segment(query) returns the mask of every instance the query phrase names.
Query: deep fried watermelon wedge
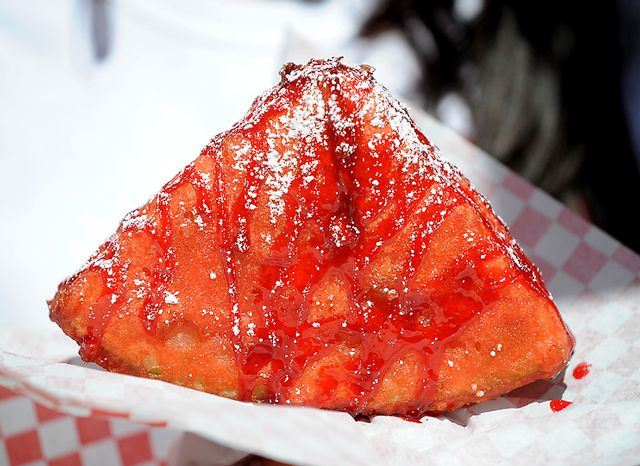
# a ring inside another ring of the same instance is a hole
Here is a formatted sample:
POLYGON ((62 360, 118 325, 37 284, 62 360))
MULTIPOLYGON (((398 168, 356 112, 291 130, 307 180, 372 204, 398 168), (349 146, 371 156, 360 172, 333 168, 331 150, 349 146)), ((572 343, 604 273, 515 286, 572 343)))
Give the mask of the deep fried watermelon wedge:
POLYGON ((486 201, 457 169, 440 159, 437 150, 415 126, 405 109, 373 78, 369 67, 349 67, 336 58, 283 67, 281 82, 255 101, 244 119, 214 138, 196 159, 162 188, 149 203, 125 216, 116 233, 98 249, 82 269, 62 284, 49 304, 51 318, 80 345, 80 356, 113 371, 161 379, 234 399, 312 406, 366 415, 441 412, 495 397, 536 380, 551 378, 566 366, 574 343, 539 274, 486 201))

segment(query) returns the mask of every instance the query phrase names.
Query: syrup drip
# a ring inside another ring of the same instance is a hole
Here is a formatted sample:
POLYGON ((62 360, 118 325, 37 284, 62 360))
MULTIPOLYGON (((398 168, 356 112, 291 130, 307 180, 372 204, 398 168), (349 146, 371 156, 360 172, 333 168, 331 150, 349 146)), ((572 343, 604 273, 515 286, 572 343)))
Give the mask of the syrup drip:
POLYGON ((564 409, 571 405, 574 402, 563 400, 552 400, 550 403, 550 407, 551 411, 556 412, 562 411, 564 409))
POLYGON ((575 379, 581 379, 585 377, 589 374, 591 366, 592 365, 586 362, 580 362, 574 369, 572 374, 575 379))
POLYGON ((403 416, 399 416, 400 419, 404 421, 413 423, 422 424, 421 420, 416 418, 409 417, 403 416))

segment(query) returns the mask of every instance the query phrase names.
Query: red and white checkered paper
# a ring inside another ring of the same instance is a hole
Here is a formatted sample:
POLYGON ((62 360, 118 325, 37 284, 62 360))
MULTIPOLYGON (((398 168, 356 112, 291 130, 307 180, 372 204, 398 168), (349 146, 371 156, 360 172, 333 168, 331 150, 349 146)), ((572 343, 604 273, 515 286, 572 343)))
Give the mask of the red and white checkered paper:
MULTIPOLYGON (((640 460, 640 257, 594 226, 588 224, 558 203, 428 116, 420 114, 415 117, 430 139, 468 176, 510 226, 512 232, 539 268, 576 340, 576 349, 567 371, 553 381, 539 381, 503 397, 438 417, 425 417, 420 424, 380 415, 369 423, 357 422, 344 413, 302 408, 241 403, 154 380, 141 379, 65 363, 55 363, 59 336, 49 340, 44 335, 29 339, 29 330, 1 329, 0 335, 0 382, 0 434, 0 464, 21 465, 117 465, 156 464, 168 461, 170 449, 181 431, 194 433, 239 453, 248 452, 297 464, 493 464, 637 464, 640 460), (578 380, 571 376, 572 369, 582 360, 592 364, 589 376, 578 380), (556 414, 550 410, 549 401, 562 398, 574 403, 556 414)), ((217 462, 210 456, 204 464, 232 464, 234 455, 217 462)))

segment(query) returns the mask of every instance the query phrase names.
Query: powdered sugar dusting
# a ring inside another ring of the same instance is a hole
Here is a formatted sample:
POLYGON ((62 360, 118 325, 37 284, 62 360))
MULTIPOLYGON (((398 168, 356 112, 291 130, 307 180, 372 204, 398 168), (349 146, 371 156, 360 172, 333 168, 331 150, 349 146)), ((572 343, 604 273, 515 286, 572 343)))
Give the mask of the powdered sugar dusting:
POLYGON ((135 229, 139 230, 145 228, 149 223, 151 221, 148 215, 139 213, 141 212, 136 209, 126 215, 122 222, 122 229, 124 230, 135 229))
MULTIPOLYGON (((377 158, 381 144, 393 148, 393 154, 406 178, 405 183, 416 186, 416 191, 408 193, 407 202, 414 202, 425 195, 418 187, 426 177, 433 181, 431 202, 444 203, 443 191, 449 189, 468 199, 473 204, 482 204, 479 209, 490 209, 487 203, 453 165, 442 159, 437 149, 416 128, 405 107, 392 96, 386 88, 372 78, 370 67, 345 66, 338 57, 325 60, 313 60, 305 66, 286 64, 281 72, 282 82, 260 96, 238 128, 244 130, 251 130, 265 120, 272 119, 264 133, 265 148, 262 152, 252 153, 250 144, 245 140, 235 147, 233 168, 244 172, 252 159, 258 161, 257 177, 264 180, 263 189, 267 196, 271 223, 276 224, 285 214, 286 197, 299 177, 303 186, 311 186, 316 180, 317 158, 314 152, 319 147, 332 148, 339 163, 346 167, 357 163, 370 164, 366 157, 377 158), (366 158, 353 160, 357 147, 356 128, 369 127, 370 133, 366 141, 370 151, 359 151, 366 158), (290 86, 299 86, 300 94, 293 102, 289 93, 290 86), (345 113, 345 103, 354 110, 345 113), (272 109, 277 109, 278 115, 274 118, 272 109), (328 134, 332 136, 331 147, 327 138, 328 134), (459 187, 462 182, 470 192, 459 187)), ((503 241, 505 252, 516 267, 527 272, 536 280, 537 275, 516 244, 503 241)), ((382 198, 395 195, 394 179, 382 186, 378 176, 368 179, 370 190, 382 198)), ((247 193, 246 208, 251 211, 256 209, 256 199, 260 193, 250 189, 247 193)), ((373 218, 376 214, 375 209, 363 213, 365 218, 373 218)), ((431 231, 438 226, 430 223, 424 227, 431 231)), ((355 180, 357 188, 362 189, 361 180, 355 180)), ((238 247, 247 247, 241 237, 238 247)), ((444 217, 449 209, 443 204, 444 217)), ((339 237, 336 244, 342 244, 339 237)))

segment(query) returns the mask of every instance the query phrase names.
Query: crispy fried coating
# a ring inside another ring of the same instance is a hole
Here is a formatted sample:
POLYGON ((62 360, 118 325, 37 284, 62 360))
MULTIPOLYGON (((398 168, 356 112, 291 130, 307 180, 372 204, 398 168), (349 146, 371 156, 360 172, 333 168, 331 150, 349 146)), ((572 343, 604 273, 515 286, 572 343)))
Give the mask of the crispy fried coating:
POLYGON ((244 119, 206 145, 199 157, 169 182, 150 202, 126 216, 113 236, 94 254, 81 270, 61 284, 50 304, 50 317, 81 346, 80 356, 113 371, 160 379, 234 399, 312 406, 368 415, 442 412, 496 397, 535 380, 552 377, 566 366, 574 343, 538 273, 486 201, 453 166, 443 161, 403 108, 372 76, 371 67, 349 67, 336 58, 283 67, 281 82, 256 100, 244 119))

